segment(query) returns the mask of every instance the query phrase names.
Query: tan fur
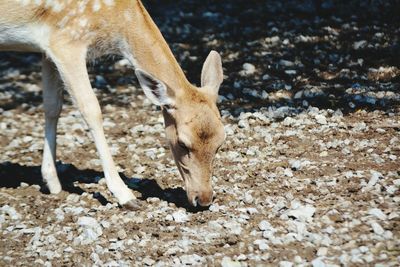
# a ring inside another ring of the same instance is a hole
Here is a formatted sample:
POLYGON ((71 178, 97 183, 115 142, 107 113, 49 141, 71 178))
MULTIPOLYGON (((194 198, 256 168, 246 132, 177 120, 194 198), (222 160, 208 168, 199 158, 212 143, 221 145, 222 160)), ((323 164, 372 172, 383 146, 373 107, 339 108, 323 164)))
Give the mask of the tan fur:
MULTIPOLYGON (((202 79, 209 84, 202 84, 203 88, 197 88, 189 83, 159 30, 142 4, 140 0, 116 0, 112 1, 92 0, 53 0, 49 1, 21 0, 0 0, 0 49, 6 50, 35 51, 44 53, 50 61, 54 62, 63 81, 90 128, 93 135, 102 160, 107 182, 114 195, 121 195, 118 202, 123 203, 133 199, 133 195, 127 192, 118 175, 107 146, 101 125, 102 121, 99 105, 91 89, 85 64, 87 58, 113 53, 125 56, 133 65, 146 71, 166 85, 170 97, 174 99, 174 112, 169 112, 164 108, 167 136, 180 172, 184 178, 190 202, 196 205, 196 201, 201 205, 211 204, 212 196, 211 180, 212 170, 212 162, 218 147, 222 144, 225 137, 219 113, 215 103, 219 86, 222 81, 222 68, 219 55, 215 52, 211 53, 204 66, 202 79), (181 137, 190 144, 189 153, 184 153, 178 145, 181 137), (7 41, 8 35, 1 36, 2 31, 11 35, 15 34, 9 44, 1 44, 1 40, 7 41), (40 38, 29 37, 29 31, 32 27, 40 38), (22 37, 18 39, 19 30, 22 37)), ((56 141, 52 136, 55 130, 53 125, 49 131, 50 144, 56 141)), ((49 146, 47 159, 56 156, 50 152, 54 146, 49 146)), ((46 115, 46 120, 55 121, 46 115)), ((52 107, 51 102, 45 106, 52 107)), ((51 164, 46 160, 47 166, 51 164)))

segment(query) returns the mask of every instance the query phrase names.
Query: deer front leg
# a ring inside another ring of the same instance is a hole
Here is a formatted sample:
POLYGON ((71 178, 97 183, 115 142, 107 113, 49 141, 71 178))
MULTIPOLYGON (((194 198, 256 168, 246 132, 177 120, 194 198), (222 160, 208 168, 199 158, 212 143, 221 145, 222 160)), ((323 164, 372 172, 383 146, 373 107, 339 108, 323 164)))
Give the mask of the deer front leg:
POLYGON ((101 110, 99 104, 90 84, 86 66, 86 48, 84 47, 71 45, 66 47, 64 43, 59 49, 53 48, 51 52, 51 57, 55 63, 74 102, 78 108, 87 124, 94 139, 101 160, 106 181, 108 188, 117 199, 120 205, 125 206, 131 209, 135 209, 139 208, 135 197, 131 191, 125 184, 120 177, 118 173, 105 138, 102 123, 103 125, 101 110))
POLYGON ((42 65, 43 94, 43 98, 45 117, 45 137, 41 170, 43 179, 46 183, 50 193, 55 194, 59 193, 62 189, 57 173, 55 165, 56 155, 56 132, 58 119, 62 108, 62 89, 63 85, 56 67, 50 60, 43 56, 42 65))

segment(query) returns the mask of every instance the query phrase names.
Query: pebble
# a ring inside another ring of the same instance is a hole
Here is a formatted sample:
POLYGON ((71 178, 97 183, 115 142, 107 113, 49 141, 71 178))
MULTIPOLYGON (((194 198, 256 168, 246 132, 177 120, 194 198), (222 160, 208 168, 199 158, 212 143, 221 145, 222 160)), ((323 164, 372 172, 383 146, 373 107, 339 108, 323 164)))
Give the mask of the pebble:
POLYGON ((95 79, 94 83, 96 88, 101 88, 106 86, 107 84, 107 82, 104 77, 100 75, 96 75, 95 78, 95 79))
POLYGON ((273 229, 273 228, 269 222, 265 220, 262 220, 258 225, 259 229, 262 231, 267 231, 273 229))
POLYGON ((206 260, 202 257, 196 254, 191 254, 193 255, 184 255, 180 257, 180 259, 181 263, 185 266, 194 266, 199 265, 206 260))
POLYGON ((324 125, 327 124, 327 120, 325 116, 320 114, 317 114, 315 117, 316 120, 318 124, 324 125))
POLYGON ((182 223, 186 222, 190 220, 190 218, 186 212, 182 210, 178 210, 180 211, 173 212, 172 215, 174 221, 178 223, 182 223))
POLYGON ((280 261, 279 263, 279 267, 292 267, 293 265, 293 263, 288 261, 280 261))
POLYGON ((151 266, 154 265, 155 261, 149 257, 145 257, 147 258, 144 258, 142 262, 147 266, 151 266))
POLYGON ((379 172, 372 170, 369 172, 371 173, 371 177, 367 185, 367 187, 371 188, 371 187, 375 186, 378 182, 381 177, 382 179, 382 174, 379 172))
POLYGON ((379 235, 383 235, 385 231, 384 230, 379 223, 373 221, 373 222, 370 223, 373 231, 374 231, 375 234, 379 235))
POLYGON ((326 265, 321 259, 317 258, 318 259, 315 259, 311 262, 312 266, 313 267, 325 267, 326 265))
POLYGON ((221 267, 240 267, 242 266, 240 262, 239 261, 235 261, 230 258, 225 256, 225 258, 224 256, 221 262, 221 267))
POLYGON ((281 59, 279 62, 280 65, 284 67, 293 67, 295 66, 294 62, 287 60, 281 59))
POLYGON ((244 63, 243 65, 243 69, 242 73, 245 75, 251 75, 255 73, 256 71, 256 69, 254 65, 250 63, 244 63))
POLYGON ((382 212, 383 211, 377 208, 373 208, 368 211, 368 214, 372 215, 381 220, 386 220, 387 218, 387 216, 382 212))
POLYGON ((230 233, 236 235, 240 235, 242 231, 243 230, 241 226, 238 222, 232 220, 224 223, 223 226, 228 229, 229 229, 230 233))
POLYGON ((246 193, 248 194, 245 194, 244 202, 247 204, 251 204, 254 200, 254 199, 250 193, 246 193))
POLYGON ((294 258, 294 262, 298 264, 302 263, 303 261, 303 259, 298 255, 297 254, 294 258))
POLYGON ((356 50, 358 50, 362 48, 366 47, 367 43, 367 41, 365 40, 362 40, 354 42, 353 47, 356 50))
POLYGON ((21 215, 12 207, 8 205, 5 205, 0 208, 0 212, 3 214, 7 214, 10 218, 12 220, 17 220, 21 219, 21 215))
POLYGON ((311 221, 314 214, 316 210, 316 208, 310 205, 301 205, 301 204, 290 208, 286 213, 288 217, 293 217, 303 222, 311 221))
POLYGON ((90 217, 86 216, 83 216, 78 218, 77 224, 83 228, 83 230, 81 234, 74 240, 74 243, 83 244, 81 245, 89 244, 97 240, 103 233, 102 229, 100 225, 95 218, 90 217))
POLYGON ((264 239, 258 239, 260 240, 255 240, 254 243, 256 245, 258 245, 259 249, 259 250, 264 251, 269 250, 267 249, 271 249, 270 248, 266 240, 264 239))
POLYGON ((123 240, 127 238, 127 234, 125 230, 124 229, 120 229, 117 234, 119 240, 123 240))
POLYGON ((319 248, 317 252, 317 256, 321 257, 322 256, 326 256, 328 252, 328 248, 324 247, 320 247, 322 248, 319 248))

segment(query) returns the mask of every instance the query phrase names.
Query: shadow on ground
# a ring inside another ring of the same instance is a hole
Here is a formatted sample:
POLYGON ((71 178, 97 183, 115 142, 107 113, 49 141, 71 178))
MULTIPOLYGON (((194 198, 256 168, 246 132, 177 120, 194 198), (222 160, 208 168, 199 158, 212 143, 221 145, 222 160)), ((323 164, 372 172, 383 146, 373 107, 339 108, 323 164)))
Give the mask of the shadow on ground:
MULTIPOLYGON (((190 212, 199 212, 208 208, 195 208, 190 205, 187 199, 185 190, 181 187, 175 188, 168 188, 164 189, 160 187, 156 180, 150 179, 127 178, 122 172, 120 175, 129 188, 142 194, 139 199, 144 201, 148 198, 157 198, 174 204, 178 207, 184 208, 190 212)), ((30 185, 39 185, 41 193, 46 194, 50 194, 42 179, 40 166, 25 166, 14 163, 6 162, 0 164, 0 188, 17 188, 23 183, 30 185)), ((85 190, 73 183, 77 182, 87 184, 92 183, 97 183, 104 176, 102 172, 87 169, 81 170, 70 164, 64 164, 58 163, 57 168, 61 183, 64 191, 81 195, 85 190)), ((103 205, 110 203, 99 191, 91 194, 103 205)))

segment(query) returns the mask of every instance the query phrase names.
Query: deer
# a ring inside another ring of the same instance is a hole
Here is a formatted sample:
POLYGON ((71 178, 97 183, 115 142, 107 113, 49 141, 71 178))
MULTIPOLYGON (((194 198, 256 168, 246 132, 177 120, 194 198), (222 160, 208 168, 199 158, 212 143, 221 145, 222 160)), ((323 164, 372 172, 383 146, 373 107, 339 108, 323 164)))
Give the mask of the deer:
POLYGON ((212 186, 213 164, 218 149, 224 143, 225 135, 223 123, 217 106, 218 92, 224 78, 221 57, 217 51, 211 51, 203 64, 201 75, 201 86, 197 87, 189 82, 160 31, 140 0, 1 0, 0 5, 0 51, 34 52, 42 54, 42 75, 43 105, 45 121, 44 130, 44 144, 41 171, 43 180, 51 194, 57 194, 63 190, 55 167, 57 123, 63 106, 63 89, 68 92, 88 127, 100 158, 107 187, 121 207, 133 210, 140 209, 142 205, 121 178, 114 162, 104 133, 101 109, 90 82, 86 65, 88 61, 109 54, 119 55, 126 59, 135 73, 146 97, 154 104, 160 107, 164 121, 166 137, 179 172, 183 180, 188 202, 195 207, 206 207, 212 204, 214 195, 212 186))

